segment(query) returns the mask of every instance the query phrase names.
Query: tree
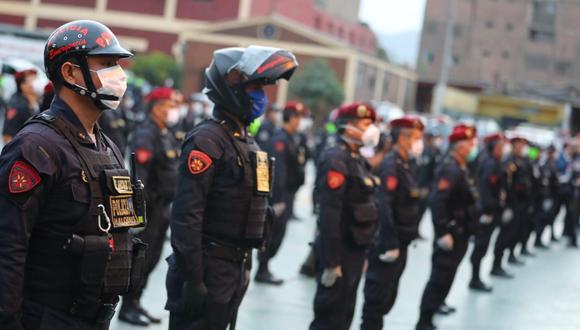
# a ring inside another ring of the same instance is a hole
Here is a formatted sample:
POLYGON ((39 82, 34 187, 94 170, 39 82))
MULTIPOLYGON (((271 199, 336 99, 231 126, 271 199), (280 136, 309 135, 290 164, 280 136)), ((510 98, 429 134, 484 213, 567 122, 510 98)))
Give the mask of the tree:
POLYGON ((145 79, 153 85, 162 86, 168 85, 178 89, 181 85, 182 71, 181 67, 174 58, 161 52, 154 52, 147 54, 139 54, 134 57, 131 67, 131 69, 136 75, 145 79))
POLYGON ((379 59, 384 60, 388 62, 390 62, 390 59, 387 51, 382 47, 378 47, 377 49, 377 53, 376 55, 379 59))
POLYGON ((325 59, 314 59, 307 62, 298 69, 297 75, 290 80, 289 89, 290 97, 297 99, 304 103, 313 113, 317 124, 321 124, 325 119, 330 111, 340 105, 344 99, 344 91, 342 86, 335 73, 325 59))

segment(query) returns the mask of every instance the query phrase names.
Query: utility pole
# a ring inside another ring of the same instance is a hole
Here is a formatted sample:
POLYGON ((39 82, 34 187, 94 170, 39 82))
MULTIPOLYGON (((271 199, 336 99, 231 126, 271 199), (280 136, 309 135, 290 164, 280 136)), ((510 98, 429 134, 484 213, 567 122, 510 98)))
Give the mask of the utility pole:
POLYGON ((436 115, 441 113, 443 100, 449 77, 449 70, 452 63, 452 56, 454 32, 456 8, 456 0, 447 0, 447 16, 448 18, 444 42, 444 47, 441 62, 441 70, 438 81, 433 90, 431 106, 431 113, 436 115))

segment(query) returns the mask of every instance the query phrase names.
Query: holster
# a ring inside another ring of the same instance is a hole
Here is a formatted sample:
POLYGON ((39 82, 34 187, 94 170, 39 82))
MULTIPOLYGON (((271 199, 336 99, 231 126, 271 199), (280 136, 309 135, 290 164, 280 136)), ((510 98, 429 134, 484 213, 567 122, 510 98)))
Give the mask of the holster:
POLYGON ((135 293, 142 289, 143 284, 145 271, 146 261, 146 253, 148 246, 145 242, 144 244, 140 239, 134 237, 132 240, 133 241, 132 260, 132 265, 130 278, 129 293, 135 293))
POLYGON ((107 236, 101 236, 89 235, 84 237, 84 247, 81 256, 79 274, 80 275, 79 288, 77 295, 74 299, 69 311, 71 314, 80 316, 92 320, 98 319, 105 321, 114 314, 114 306, 108 302, 104 303, 101 299, 102 295, 102 289, 108 262, 111 254, 111 250, 107 236))

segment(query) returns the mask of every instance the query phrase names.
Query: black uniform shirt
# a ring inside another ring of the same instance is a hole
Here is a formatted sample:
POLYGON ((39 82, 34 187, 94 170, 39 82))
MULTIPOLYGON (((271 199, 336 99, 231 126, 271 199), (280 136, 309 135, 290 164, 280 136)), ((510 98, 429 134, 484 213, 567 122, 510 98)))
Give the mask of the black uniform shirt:
MULTIPOLYGON (((31 272, 35 269, 28 269, 27 258, 29 243, 34 241, 36 236, 45 233, 55 233, 70 234, 78 220, 88 211, 90 199, 88 184, 83 180, 83 172, 77 156, 71 145, 64 137, 48 126, 38 123, 33 123, 24 127, 4 148, 0 157, 0 262, 0 329, 8 329, 17 324, 23 296, 23 287, 27 286, 24 276, 25 272, 31 272)), ((99 128, 95 126, 96 144, 91 139, 77 117, 64 101, 55 96, 51 109, 54 115, 69 122, 73 128, 73 133, 82 147, 90 148, 109 154, 113 151, 107 147, 100 135, 99 128)))

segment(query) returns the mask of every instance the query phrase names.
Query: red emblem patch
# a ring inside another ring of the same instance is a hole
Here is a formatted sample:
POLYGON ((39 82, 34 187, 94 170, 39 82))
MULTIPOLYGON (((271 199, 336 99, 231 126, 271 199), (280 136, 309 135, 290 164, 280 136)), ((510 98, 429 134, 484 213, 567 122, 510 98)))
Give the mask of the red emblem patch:
POLYGON ((206 171, 213 163, 211 158, 206 154, 202 152, 197 150, 193 150, 189 155, 188 160, 188 167, 190 172, 195 175, 200 174, 206 171))
POLYGON ((336 171, 329 171, 327 175, 327 183, 328 187, 334 190, 337 189, 343 185, 345 180, 345 176, 341 173, 336 171))
POLYGON ((283 142, 279 141, 275 143, 275 150, 278 152, 280 152, 284 151, 285 147, 285 144, 283 142))
POLYGON ((9 176, 9 183, 8 181, 9 192, 15 194, 27 192, 37 186, 41 182, 41 178, 39 174, 33 167, 26 163, 22 161, 16 161, 12 166, 9 176))
POLYGON ((397 188, 398 184, 398 182, 397 178, 393 176, 389 176, 387 179, 386 184, 386 186, 389 191, 393 191, 397 188))
POLYGON ((149 162, 152 157, 152 152, 146 149, 138 148, 135 152, 136 157, 136 161, 141 164, 145 164, 149 162))
POLYGON ((496 185, 498 181, 498 176, 496 175, 491 175, 489 178, 491 185, 496 185))
POLYGON ((449 189, 450 184, 448 180, 444 178, 441 178, 438 182, 437 186, 439 191, 441 191, 449 189))
POLYGON ((6 118, 7 120, 11 120, 15 117, 17 113, 17 109, 13 108, 11 108, 7 110, 6 114, 6 118))

